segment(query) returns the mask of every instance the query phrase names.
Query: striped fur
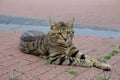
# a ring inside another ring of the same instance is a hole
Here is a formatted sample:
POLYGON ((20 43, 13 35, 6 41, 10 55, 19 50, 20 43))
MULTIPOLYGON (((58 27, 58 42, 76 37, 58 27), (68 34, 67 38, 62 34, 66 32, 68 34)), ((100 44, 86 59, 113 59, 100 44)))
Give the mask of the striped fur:
POLYGON ((47 58, 49 60, 51 64, 66 65, 80 66, 89 67, 96 67, 105 70, 111 70, 111 68, 108 64, 102 63, 97 60, 86 55, 82 53, 76 48, 72 42, 72 41, 74 34, 73 24, 73 20, 69 22, 60 22, 56 23, 56 22, 50 20, 51 28, 47 35, 39 31, 33 31, 35 30, 24 32, 20 38, 20 50, 25 53, 35 55, 43 58, 47 58))

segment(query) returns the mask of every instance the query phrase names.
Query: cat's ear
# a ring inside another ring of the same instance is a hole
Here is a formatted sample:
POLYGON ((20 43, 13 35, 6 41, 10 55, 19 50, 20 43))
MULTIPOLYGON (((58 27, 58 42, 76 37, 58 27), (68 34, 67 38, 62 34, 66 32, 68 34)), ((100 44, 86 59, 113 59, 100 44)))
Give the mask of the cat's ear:
POLYGON ((73 24, 75 20, 74 16, 72 19, 73 20, 68 21, 67 23, 71 25, 73 25, 73 24))
POLYGON ((56 22, 50 18, 49 21, 49 22, 51 26, 56 24, 56 22))

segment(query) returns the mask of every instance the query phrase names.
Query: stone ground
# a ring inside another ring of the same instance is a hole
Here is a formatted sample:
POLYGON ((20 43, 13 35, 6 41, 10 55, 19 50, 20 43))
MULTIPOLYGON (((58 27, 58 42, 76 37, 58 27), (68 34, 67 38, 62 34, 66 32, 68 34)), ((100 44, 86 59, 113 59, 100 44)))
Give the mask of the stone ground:
MULTIPOLYGON (((99 69, 95 68, 88 68, 80 67, 66 66, 50 65, 45 65, 46 61, 47 60, 44 60, 35 56, 22 53, 19 49, 19 37, 21 36, 22 32, 23 31, 7 30, 0 30, 0 45, 1 43, 0 50, 0 80, 92 80, 97 76, 106 76, 111 78, 111 80, 120 80, 120 68, 119 70, 120 64, 120 54, 118 54, 114 56, 106 62, 112 66, 112 71, 103 71, 99 69), (68 70, 72 70, 77 72, 78 73, 77 75, 73 75, 68 72, 68 70)), ((115 49, 115 46, 112 45, 117 44, 119 44, 120 46, 120 40, 115 39, 111 39, 95 37, 84 36, 80 35, 76 35, 73 40, 76 46, 83 52, 89 55, 90 56, 96 57, 98 59, 102 58, 102 57, 111 52, 115 49)))

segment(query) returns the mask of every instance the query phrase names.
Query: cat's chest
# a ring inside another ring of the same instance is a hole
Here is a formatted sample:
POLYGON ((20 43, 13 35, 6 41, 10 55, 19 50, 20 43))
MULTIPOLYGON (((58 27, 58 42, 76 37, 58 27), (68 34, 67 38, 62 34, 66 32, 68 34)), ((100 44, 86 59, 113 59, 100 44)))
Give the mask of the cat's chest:
POLYGON ((68 55, 70 52, 70 48, 68 48, 65 50, 65 54, 68 55))
POLYGON ((61 54, 66 54, 67 56, 70 52, 70 47, 65 48, 63 47, 59 47, 58 50, 61 54))

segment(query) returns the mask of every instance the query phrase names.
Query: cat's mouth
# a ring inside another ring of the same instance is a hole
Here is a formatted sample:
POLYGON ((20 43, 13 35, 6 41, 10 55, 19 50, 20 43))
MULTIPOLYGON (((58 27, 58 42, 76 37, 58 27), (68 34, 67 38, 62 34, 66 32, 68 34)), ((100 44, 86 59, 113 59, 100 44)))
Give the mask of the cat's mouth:
POLYGON ((71 42, 72 41, 70 41, 66 39, 67 40, 65 40, 61 42, 58 43, 62 44, 67 44, 71 42))

